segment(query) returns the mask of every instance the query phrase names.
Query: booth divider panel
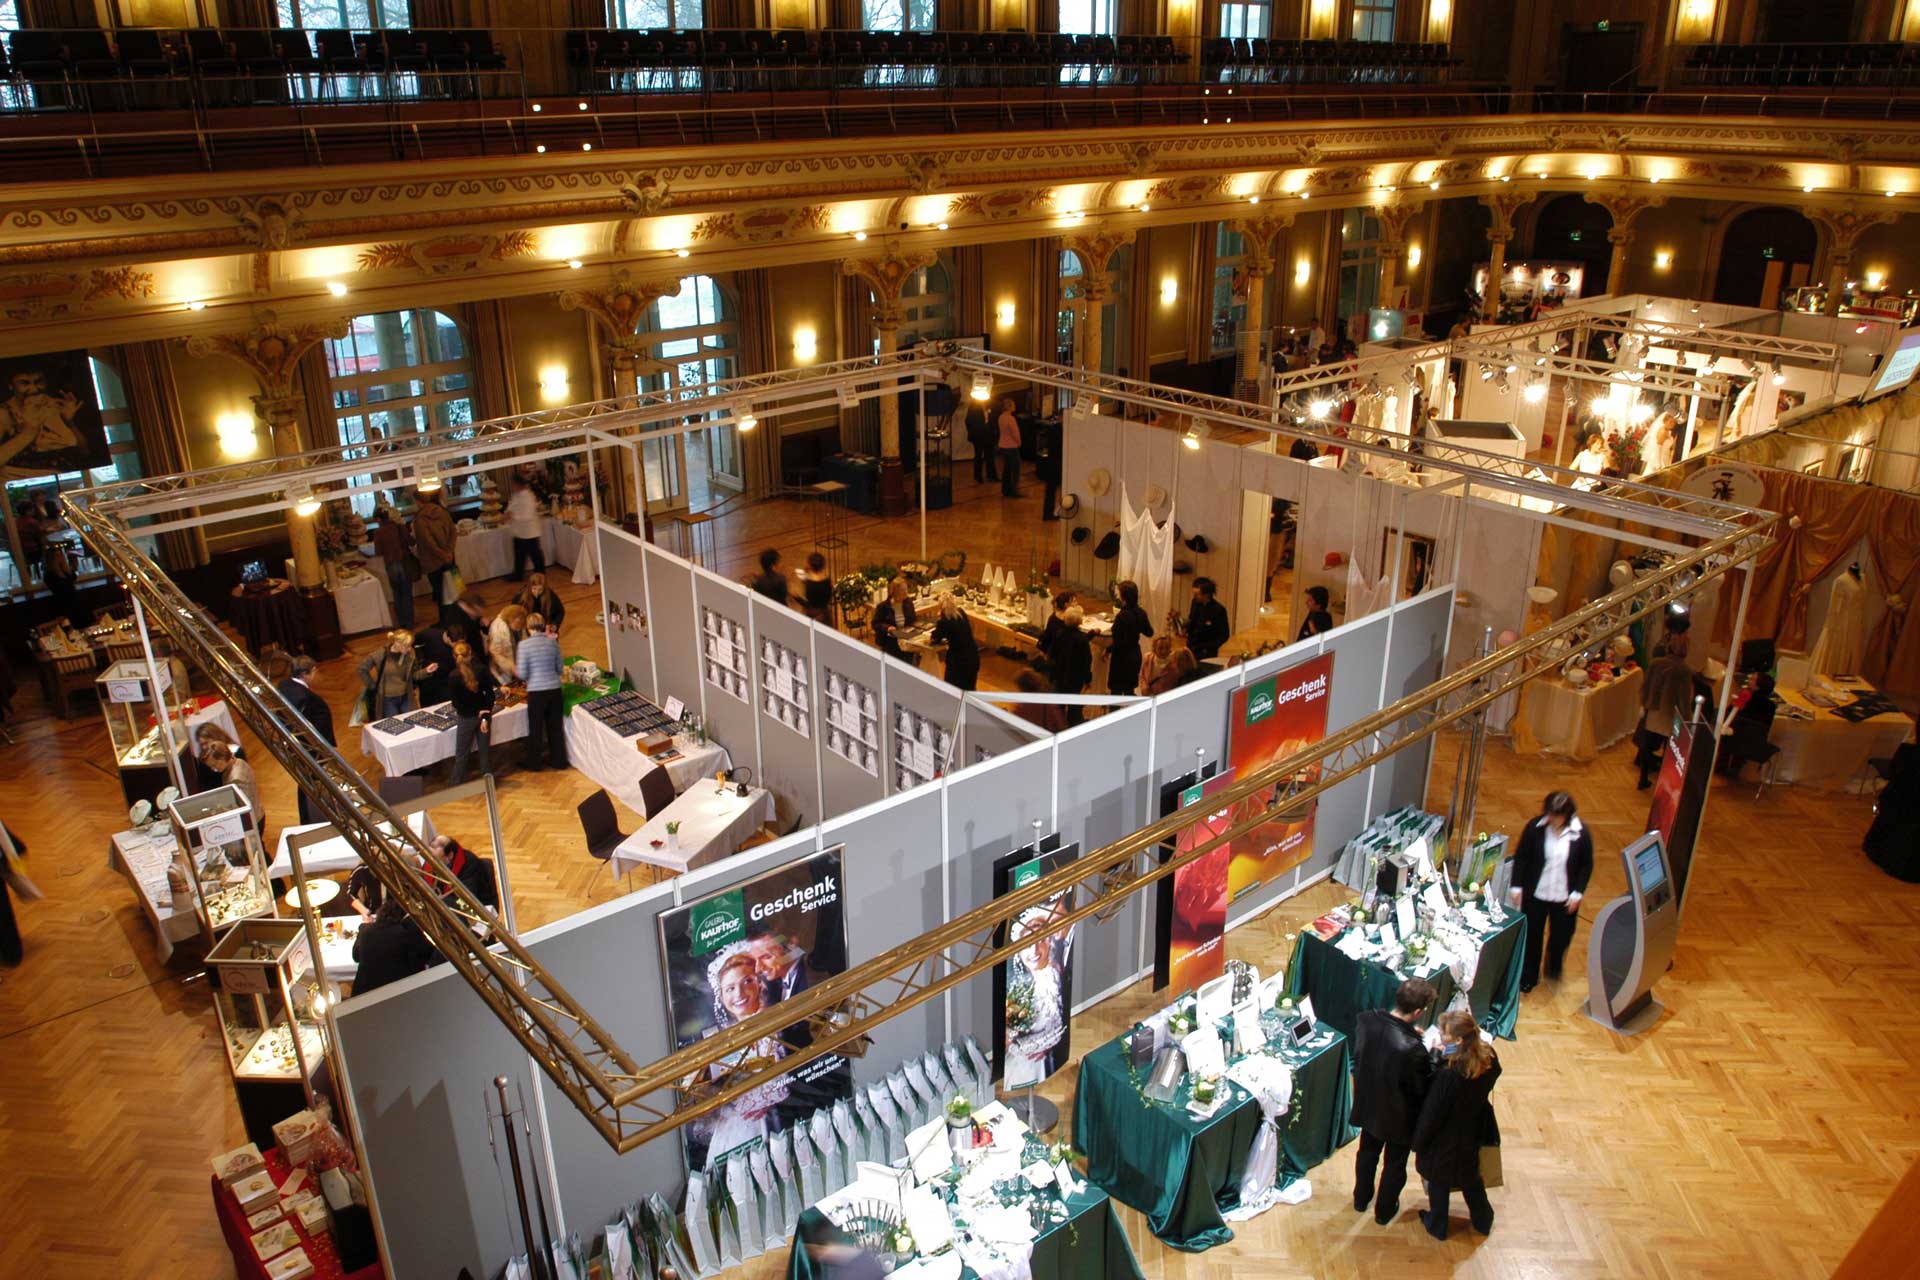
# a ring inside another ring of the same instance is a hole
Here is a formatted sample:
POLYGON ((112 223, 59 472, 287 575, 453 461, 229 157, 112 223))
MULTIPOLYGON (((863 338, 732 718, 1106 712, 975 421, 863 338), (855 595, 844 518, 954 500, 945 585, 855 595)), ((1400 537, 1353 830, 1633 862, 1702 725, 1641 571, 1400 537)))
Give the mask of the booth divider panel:
POLYGON ((938 752, 933 762, 937 776, 960 768, 957 733, 962 697, 960 691, 910 665, 892 661, 886 664, 887 704, 884 717, 888 750, 883 779, 890 795, 900 792, 894 784, 893 764, 902 746, 893 706, 897 703, 935 725, 952 739, 953 767, 938 752))
MULTIPOLYGON (((822 811, 816 753, 823 749, 814 691, 820 677, 813 668, 811 626, 804 616, 760 598, 750 602, 755 634, 793 651, 809 664, 805 688, 795 690, 807 712, 807 733, 805 737, 766 709, 766 692, 763 687, 753 707, 760 729, 760 762, 753 781, 775 793, 782 831, 798 817, 804 825, 818 822, 822 811)), ((759 660, 757 652, 754 659, 757 672, 759 660)))
MULTIPOLYGON (((827 748, 827 683, 829 670, 855 681, 872 691, 877 700, 883 697, 881 673, 883 659, 876 649, 841 633, 818 627, 814 632, 815 647, 814 676, 815 698, 814 724, 819 727, 817 747, 821 764, 823 820, 846 814, 884 797, 886 768, 883 760, 873 775, 840 754, 827 748)), ((885 752, 884 724, 879 741, 879 751, 885 752)))
MULTIPOLYGON (((1442 674, 1455 592, 1449 585, 1397 607, 1385 665, 1386 684, 1380 705, 1388 705, 1438 680, 1442 674)), ((1391 756, 1375 767, 1370 816, 1377 816, 1405 805, 1424 805, 1434 741, 1430 737, 1426 742, 1391 756)))
MULTIPOLYGON (((1157 789, 1152 782, 1152 706, 1142 703, 1113 712, 1081 730, 1056 738, 1058 825, 1063 843, 1079 842, 1083 853, 1113 843, 1153 820, 1157 789)), ((1132 979, 1150 963, 1150 953, 1143 953, 1141 928, 1147 895, 1132 895, 1108 921, 1090 920, 1081 924, 1074 946, 1074 998, 1078 1004, 1132 979)))
MULTIPOLYGON (((696 657, 700 664, 701 694, 705 699, 708 734, 727 748, 734 766, 747 765, 758 779, 761 771, 756 732, 759 678, 756 640, 750 617, 748 589, 699 569, 694 573, 695 629, 703 627, 704 611, 708 610, 740 628, 743 639, 746 671, 744 697, 738 697, 706 681, 704 649, 696 657)), ((702 633, 699 642, 703 647, 707 639, 702 633)))
POLYGON ((647 584, 651 608, 649 618, 655 661, 656 699, 663 707, 670 698, 678 697, 688 709, 703 711, 700 671, 699 617, 694 601, 691 565, 650 545, 646 549, 647 584))
POLYGON ((645 545, 604 525, 595 530, 607 610, 604 626, 609 651, 609 666, 613 673, 629 680, 633 687, 644 695, 659 702, 649 634, 658 623, 651 610, 644 569, 645 545), (616 614, 623 619, 631 617, 627 606, 634 606, 646 620, 647 633, 625 624, 615 626, 616 614))
POLYGON ((1226 767, 1227 725, 1232 693, 1239 687, 1239 671, 1232 670, 1180 688, 1159 698, 1155 721, 1152 763, 1154 787, 1195 767, 1195 748, 1204 750, 1204 763, 1226 767))
POLYGON ((1117 524, 1118 516, 1120 462, 1118 455, 1120 421, 1104 415, 1069 415, 1063 441, 1062 493, 1076 495, 1081 507, 1064 528, 1069 534, 1074 526, 1086 526, 1090 535, 1077 545, 1068 537, 1064 539, 1063 566, 1065 579, 1091 587, 1111 576, 1115 562, 1098 560, 1092 555, 1102 537, 1117 524), (1088 480, 1098 469, 1107 471, 1111 483, 1105 495, 1093 495, 1088 480))
POLYGON ((1045 737, 1041 730, 1001 709, 968 702, 963 704, 960 740, 961 759, 956 760, 953 773, 982 763, 980 753, 985 750, 988 759, 993 759, 1045 737))

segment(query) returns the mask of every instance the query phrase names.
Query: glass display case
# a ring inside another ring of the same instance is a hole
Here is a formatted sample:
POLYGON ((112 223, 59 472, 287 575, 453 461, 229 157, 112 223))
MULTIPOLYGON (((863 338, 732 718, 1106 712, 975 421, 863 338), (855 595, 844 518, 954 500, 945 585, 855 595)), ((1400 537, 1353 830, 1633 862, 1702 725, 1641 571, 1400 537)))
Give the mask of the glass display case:
POLYGON ((182 691, 175 686, 171 664, 163 661, 157 668, 158 688, 154 688, 154 675, 144 661, 124 660, 110 664, 96 680, 98 699, 107 724, 112 752, 128 805, 152 799, 173 782, 168 763, 169 747, 176 758, 186 751, 186 713, 182 691), (163 742, 159 713, 163 704, 173 732, 172 743, 163 742))
POLYGON ((268 867, 261 835, 248 800, 238 788, 228 784, 175 801, 167 809, 176 844, 189 869, 196 911, 209 943, 222 930, 249 917, 273 914, 268 867))
POLYGON ((240 920, 219 939, 207 956, 207 968, 232 1072, 236 1081, 297 1083, 306 1088, 326 1055, 325 998, 313 966, 308 933, 300 920, 260 918, 240 920))

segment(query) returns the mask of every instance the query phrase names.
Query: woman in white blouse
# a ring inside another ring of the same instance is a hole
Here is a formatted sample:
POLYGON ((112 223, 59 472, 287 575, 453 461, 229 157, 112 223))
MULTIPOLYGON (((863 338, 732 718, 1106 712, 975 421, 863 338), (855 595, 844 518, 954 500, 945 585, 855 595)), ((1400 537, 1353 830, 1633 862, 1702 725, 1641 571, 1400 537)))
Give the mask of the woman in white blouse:
POLYGON ((1521 992, 1531 991, 1542 976, 1542 944, 1545 948, 1544 977, 1557 981, 1578 920, 1578 910, 1591 875, 1593 863, 1593 840, 1578 817, 1572 796, 1558 790, 1544 798, 1542 815, 1529 823, 1518 840, 1513 862, 1511 901, 1524 912, 1527 924, 1521 978, 1521 992))

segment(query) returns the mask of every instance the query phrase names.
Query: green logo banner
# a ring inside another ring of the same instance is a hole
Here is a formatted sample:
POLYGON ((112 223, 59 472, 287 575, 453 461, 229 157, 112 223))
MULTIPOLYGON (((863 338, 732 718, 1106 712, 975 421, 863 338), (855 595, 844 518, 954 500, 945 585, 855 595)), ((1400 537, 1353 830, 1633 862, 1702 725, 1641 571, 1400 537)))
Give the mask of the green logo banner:
POLYGON ((1040 859, 1035 859, 1015 867, 1012 873, 1012 888, 1016 889, 1021 888, 1039 878, 1042 872, 1042 864, 1040 859))
POLYGON ((746 937, 746 924, 743 895, 738 889, 693 905, 690 909, 690 937, 692 954, 697 956, 707 955, 746 937))
POLYGON ((1249 687, 1245 724, 1249 726, 1257 724, 1273 715, 1276 709, 1276 677, 1269 677, 1249 687))

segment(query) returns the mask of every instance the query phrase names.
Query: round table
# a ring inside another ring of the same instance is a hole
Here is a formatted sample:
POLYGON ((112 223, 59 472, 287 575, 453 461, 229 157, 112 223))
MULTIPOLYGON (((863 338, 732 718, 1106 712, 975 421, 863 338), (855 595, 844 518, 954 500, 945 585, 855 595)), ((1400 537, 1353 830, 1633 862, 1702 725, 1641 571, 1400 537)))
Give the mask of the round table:
POLYGON ((306 618, 300 597, 287 579, 270 579, 266 590, 250 590, 246 583, 237 586, 232 590, 229 618, 253 653, 258 654, 270 642, 290 651, 303 648, 306 640, 306 618))

